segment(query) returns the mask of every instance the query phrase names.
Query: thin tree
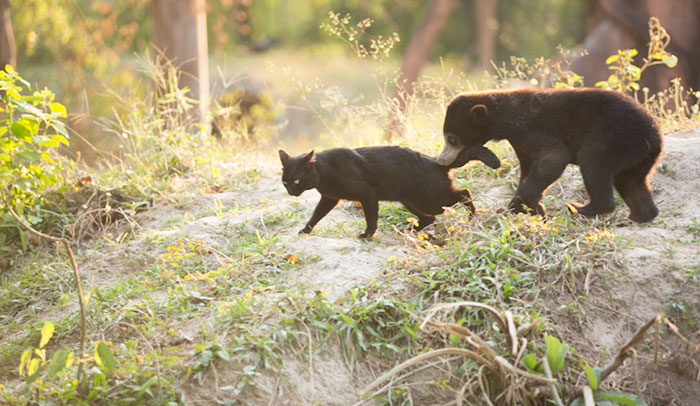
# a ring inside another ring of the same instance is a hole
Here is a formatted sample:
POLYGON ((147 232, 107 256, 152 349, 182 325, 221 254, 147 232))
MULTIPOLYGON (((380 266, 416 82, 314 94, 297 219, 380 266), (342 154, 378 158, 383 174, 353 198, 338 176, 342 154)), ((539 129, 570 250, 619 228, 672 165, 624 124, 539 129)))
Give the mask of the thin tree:
MULTIPOLYGON (((415 83, 429 55, 430 50, 437 37, 443 28, 449 16, 456 4, 456 0, 431 0, 422 22, 413 35, 405 50, 401 67, 401 72, 397 81, 395 96, 398 102, 397 108, 401 113, 405 110, 408 99, 413 93, 415 83)), ((394 118, 387 129, 387 136, 398 135, 401 131, 401 125, 397 118, 394 118)))
POLYGON ((11 7, 10 0, 0 0, 0 69, 4 69, 7 64, 16 67, 16 46, 14 38, 11 17, 11 7))
POLYGON ((189 96, 199 101, 199 107, 200 119, 204 119, 209 107, 209 101, 210 95, 209 84, 206 15, 206 0, 151 0, 151 14, 153 29, 153 44, 165 59, 164 63, 171 63, 179 68, 179 88, 187 87, 190 91, 189 96))
POLYGON ((474 4, 475 8, 476 41, 477 55, 477 63, 479 68, 486 70, 490 68, 491 62, 494 58, 495 54, 496 39, 497 25, 498 27, 497 16, 497 0, 475 0, 474 4))
POLYGON ((456 0, 432 0, 421 24, 412 37, 404 53, 401 69, 401 73, 398 80, 397 95, 405 94, 409 95, 413 93, 413 84, 418 78, 419 74, 427 59, 431 48, 437 37, 445 25, 446 21, 456 4, 456 0))

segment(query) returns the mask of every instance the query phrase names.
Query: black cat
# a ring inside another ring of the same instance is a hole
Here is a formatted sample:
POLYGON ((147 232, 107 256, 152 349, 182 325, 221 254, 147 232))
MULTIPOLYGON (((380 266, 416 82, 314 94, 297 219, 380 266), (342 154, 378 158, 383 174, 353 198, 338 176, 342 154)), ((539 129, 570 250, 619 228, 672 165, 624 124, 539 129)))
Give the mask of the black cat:
POLYGON ((355 149, 337 148, 314 154, 314 151, 293 158, 281 149, 279 154, 283 167, 282 182, 290 195, 299 196, 306 190, 316 188, 322 196, 311 218, 300 233, 310 233, 315 225, 336 206, 340 199, 362 202, 367 225, 360 238, 371 238, 377 229, 378 201, 398 201, 419 218, 419 225, 413 228, 418 231, 434 222, 436 215, 443 213, 443 208, 461 202, 467 206, 473 215, 475 211, 470 191, 466 189, 456 189, 452 173, 453 169, 464 165, 471 160, 479 160, 493 168, 500 167, 500 161, 492 152, 481 145, 474 145, 462 150, 456 160, 448 167, 438 165, 434 158, 406 148, 395 146, 364 147, 355 149))

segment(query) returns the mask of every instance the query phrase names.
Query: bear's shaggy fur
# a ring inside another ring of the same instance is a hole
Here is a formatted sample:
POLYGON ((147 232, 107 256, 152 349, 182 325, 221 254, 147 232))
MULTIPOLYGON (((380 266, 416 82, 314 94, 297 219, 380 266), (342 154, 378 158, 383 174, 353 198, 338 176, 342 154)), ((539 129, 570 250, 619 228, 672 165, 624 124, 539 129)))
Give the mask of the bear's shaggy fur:
POLYGON ((612 212, 616 205, 613 195, 613 185, 630 209, 630 219, 637 222, 649 222, 657 216, 658 210, 651 196, 649 179, 659 159, 662 149, 662 141, 658 127, 651 115, 634 99, 611 90, 588 89, 535 89, 501 90, 464 93, 454 98, 448 106, 444 123, 445 146, 437 161, 441 165, 450 165, 462 149, 473 144, 482 144, 489 140, 509 140, 520 162, 521 175, 519 186, 509 205, 510 211, 521 212, 526 210, 545 215, 545 210, 541 202, 543 195, 550 185, 558 179, 568 163, 579 165, 590 201, 586 206, 574 205, 579 213, 590 216, 612 212))

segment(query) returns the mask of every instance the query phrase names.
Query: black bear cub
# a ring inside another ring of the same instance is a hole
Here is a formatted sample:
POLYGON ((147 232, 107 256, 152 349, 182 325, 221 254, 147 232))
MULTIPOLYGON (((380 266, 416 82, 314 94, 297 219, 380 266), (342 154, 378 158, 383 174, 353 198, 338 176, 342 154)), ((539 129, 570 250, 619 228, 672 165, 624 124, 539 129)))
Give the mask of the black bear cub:
POLYGON ((489 140, 509 140, 520 162, 520 182, 508 208, 515 212, 533 211, 540 214, 546 214, 541 201, 544 193, 560 176, 568 164, 578 164, 591 202, 585 205, 573 205, 578 213, 589 216, 612 212, 616 205, 613 195, 614 186, 630 209, 630 219, 637 222, 649 222, 659 214, 652 197, 649 182, 662 150, 662 140, 656 123, 649 113, 634 99, 614 91, 598 89, 520 89, 466 93, 457 96, 449 103, 444 123, 445 146, 437 161, 441 165, 450 166, 462 149, 482 144, 489 140))
POLYGON ((395 146, 366 147, 357 149, 337 148, 321 152, 291 157, 281 149, 279 154, 283 167, 282 182, 290 195, 299 196, 306 190, 316 188, 322 196, 311 218, 300 233, 310 233, 315 225, 336 206, 340 199, 362 202, 367 225, 360 238, 371 238, 377 229, 378 211, 378 201, 399 201, 411 212, 418 217, 419 223, 415 230, 420 230, 434 222, 436 215, 443 213, 443 208, 461 202, 467 206, 473 215, 475 210, 469 189, 456 189, 452 175, 453 169, 464 165, 471 160, 480 160, 492 168, 498 168, 501 161, 489 150, 480 145, 463 149, 448 167, 438 165, 434 158, 406 148, 395 146))

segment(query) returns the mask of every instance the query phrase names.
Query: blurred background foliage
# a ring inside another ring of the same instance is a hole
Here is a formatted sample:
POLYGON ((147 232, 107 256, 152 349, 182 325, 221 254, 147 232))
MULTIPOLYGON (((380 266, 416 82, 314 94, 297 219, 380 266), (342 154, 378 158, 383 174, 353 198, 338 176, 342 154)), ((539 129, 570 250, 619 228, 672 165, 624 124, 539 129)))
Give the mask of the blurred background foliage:
MULTIPOLYGON (((11 2, 19 69, 30 82, 53 89, 70 112, 102 116, 110 113, 109 92, 137 86, 139 71, 135 67, 136 56, 149 52, 151 39, 150 0, 23 0, 11 2)), ((352 14, 355 19, 370 18, 374 21, 372 31, 386 35, 397 32, 402 40, 391 57, 398 59, 424 15, 429 2, 414 0, 208 0, 207 6, 209 52, 214 61, 245 57, 270 49, 294 51, 317 46, 342 46, 319 27, 331 11, 352 14)), ((581 42, 584 34, 586 3, 578 0, 513 0, 499 2, 496 54, 497 62, 513 55, 529 58, 554 55, 559 44, 569 47, 581 42)), ((453 61, 463 71, 475 69, 473 1, 460 0, 431 51, 431 62, 441 58, 453 61)))

